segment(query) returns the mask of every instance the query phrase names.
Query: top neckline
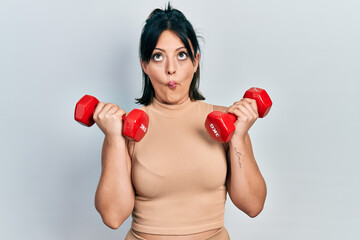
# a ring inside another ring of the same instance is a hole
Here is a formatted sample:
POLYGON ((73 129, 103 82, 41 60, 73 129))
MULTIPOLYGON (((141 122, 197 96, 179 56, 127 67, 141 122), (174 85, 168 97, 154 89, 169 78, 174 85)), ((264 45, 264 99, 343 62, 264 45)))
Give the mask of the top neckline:
POLYGON ((189 98, 184 102, 180 104, 170 104, 160 103, 155 97, 150 105, 148 105, 149 109, 153 111, 169 117, 174 117, 182 115, 188 111, 193 105, 194 107, 194 102, 189 98))

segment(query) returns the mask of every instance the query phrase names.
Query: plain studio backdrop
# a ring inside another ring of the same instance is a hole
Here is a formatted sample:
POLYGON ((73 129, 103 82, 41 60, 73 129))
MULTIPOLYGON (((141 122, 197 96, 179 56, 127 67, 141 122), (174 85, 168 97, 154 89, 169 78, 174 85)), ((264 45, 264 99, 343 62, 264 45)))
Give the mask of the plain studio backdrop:
MULTIPOLYGON (((256 160, 267 182, 268 192, 265 208, 259 216, 253 219, 236 209, 228 197, 226 205, 225 225, 233 239, 360 239, 360 176, 359 151, 360 143, 360 2, 356 0, 326 0, 178 1, 172 0, 172 6, 183 11, 201 37, 201 75, 200 88, 208 103, 229 106, 241 98, 247 89, 254 86, 265 88, 274 102, 269 116, 257 121, 250 130, 256 160)), ((94 207, 94 197, 101 170, 100 159, 103 135, 98 127, 85 128, 73 120, 75 103, 85 94, 91 94, 103 101, 116 103, 127 111, 137 107, 134 98, 141 96, 142 82, 138 51, 139 37, 146 18, 154 8, 163 8, 167 1, 34 0, 0 0, 0 80, 1 119, 0 216, 0 239, 53 239, 123 239, 130 227, 131 217, 116 231, 106 227, 94 207)))

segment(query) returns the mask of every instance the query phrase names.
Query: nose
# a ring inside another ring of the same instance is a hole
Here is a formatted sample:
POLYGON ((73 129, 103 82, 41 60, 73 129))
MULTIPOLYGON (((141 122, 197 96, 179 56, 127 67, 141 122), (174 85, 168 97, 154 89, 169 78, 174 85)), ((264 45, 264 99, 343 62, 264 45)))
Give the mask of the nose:
POLYGON ((171 75, 175 74, 176 70, 176 62, 174 60, 170 59, 168 59, 166 69, 166 73, 167 75, 171 75))

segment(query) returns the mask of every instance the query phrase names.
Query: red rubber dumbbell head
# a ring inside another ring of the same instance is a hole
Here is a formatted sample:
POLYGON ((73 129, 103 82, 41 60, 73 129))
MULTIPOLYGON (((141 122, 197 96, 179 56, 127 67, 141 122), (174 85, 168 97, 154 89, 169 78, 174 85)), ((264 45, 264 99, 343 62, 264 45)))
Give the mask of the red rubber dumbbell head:
POLYGON ((124 118, 123 129, 123 135, 129 139, 135 141, 139 141, 143 138, 147 131, 149 123, 149 118, 147 114, 143 111, 139 109, 134 109, 124 118))
POLYGON ((235 127, 234 122, 236 121, 236 117, 232 114, 228 114, 220 111, 214 111, 209 114, 208 115, 205 122, 205 127, 211 138, 217 141, 225 143, 226 142, 230 141, 235 131, 235 127))
POLYGON ((244 98, 250 98, 256 100, 258 111, 259 117, 262 118, 266 116, 270 110, 272 105, 272 102, 269 96, 265 90, 260 88, 253 87, 246 91, 244 95, 244 98))
POLYGON ((99 102, 99 100, 92 96, 88 95, 84 95, 77 103, 75 109, 74 117, 76 121, 77 121, 81 124, 89 127, 93 125, 95 122, 93 118, 93 115, 96 107, 99 102))

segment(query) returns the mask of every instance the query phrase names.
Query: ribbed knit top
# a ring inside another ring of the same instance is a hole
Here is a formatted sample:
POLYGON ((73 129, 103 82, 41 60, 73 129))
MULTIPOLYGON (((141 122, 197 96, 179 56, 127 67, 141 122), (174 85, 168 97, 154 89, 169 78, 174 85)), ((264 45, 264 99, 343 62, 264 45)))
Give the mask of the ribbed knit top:
POLYGON ((181 105, 171 105, 163 104, 154 99, 152 104, 140 108, 149 115, 150 120, 148 130, 144 138, 139 142, 135 143, 132 158, 132 180, 135 190, 135 205, 132 216, 132 228, 137 231, 152 234, 180 235, 197 233, 221 227, 224 223, 224 212, 226 197, 226 189, 225 185, 227 169, 226 156, 223 144, 216 142, 209 137, 204 126, 206 116, 213 110, 213 106, 204 102, 188 100, 181 105))

